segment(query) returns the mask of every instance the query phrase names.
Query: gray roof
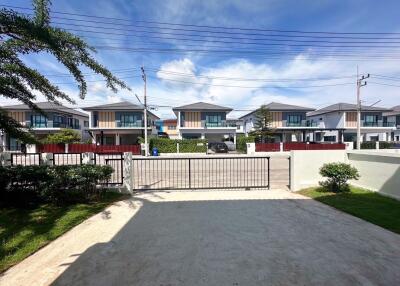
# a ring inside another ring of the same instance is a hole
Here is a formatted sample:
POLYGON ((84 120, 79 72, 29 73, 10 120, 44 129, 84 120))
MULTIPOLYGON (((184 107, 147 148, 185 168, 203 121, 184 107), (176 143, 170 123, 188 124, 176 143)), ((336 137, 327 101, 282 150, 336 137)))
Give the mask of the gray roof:
MULTIPOLYGON (((307 116, 313 116, 339 111, 355 111, 357 110, 357 106, 356 104, 342 103, 337 103, 308 113, 307 116)), ((390 111, 390 109, 379 107, 370 106, 366 106, 362 105, 361 108, 362 111, 369 111, 386 112, 390 111)))
MULTIPOLYGON (((119 111, 123 110, 130 111, 143 111, 144 107, 134 104, 128 101, 124 101, 120 102, 101 105, 86 107, 82 108, 83 110, 88 111, 102 111, 100 110, 108 111, 106 110, 115 111, 119 111)), ((149 111, 147 112, 156 118, 159 119, 159 117, 151 112, 149 111)))
POLYGON ((392 109, 391 107, 391 111, 383 113, 384 116, 387 116, 400 115, 400 105, 396 105, 398 106, 394 106, 392 109))
MULTIPOLYGON (((293 105, 285 104, 276 102, 272 102, 270 103, 265 105, 268 110, 271 111, 302 111, 307 112, 315 110, 314 108, 305 107, 293 105)), ((257 111, 259 109, 257 109, 240 117, 239 119, 241 119, 257 111)))
POLYGON ((210 110, 221 111, 228 111, 228 112, 232 111, 232 108, 226 107, 221 106, 213 104, 202 102, 198 102, 196 103, 190 104, 177 107, 174 107, 173 110, 180 111, 206 111, 210 110))
POLYGON ((132 103, 128 101, 124 101, 120 102, 114 103, 109 104, 99 105, 81 108, 84 110, 90 111, 95 110, 141 110, 145 109, 143 107, 132 103))
MULTIPOLYGON (((89 115, 85 113, 65 106, 50 102, 39 102, 35 104, 44 111, 55 111, 72 114, 81 116, 86 117, 89 115)), ((18 105, 12 105, 0 107, 3 109, 6 110, 13 110, 28 111, 32 109, 27 105, 25 104, 16 104, 18 105)))

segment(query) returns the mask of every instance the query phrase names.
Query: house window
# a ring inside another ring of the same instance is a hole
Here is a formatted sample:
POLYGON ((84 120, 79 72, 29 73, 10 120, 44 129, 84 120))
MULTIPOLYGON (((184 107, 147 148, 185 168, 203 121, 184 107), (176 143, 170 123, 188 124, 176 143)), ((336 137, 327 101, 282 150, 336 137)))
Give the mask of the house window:
POLYGON ((36 114, 31 116, 31 127, 41 128, 46 127, 47 127, 47 118, 43 115, 36 114))
POLYGON ((168 130, 176 130, 176 126, 174 125, 169 125, 168 128, 168 130))
POLYGON ((288 115, 287 118, 287 126, 297 126, 301 125, 301 116, 299 115, 288 115))
POLYGON ((365 115, 364 122, 364 126, 378 126, 378 115, 365 115))
POLYGON ((336 136, 324 136, 324 141, 327 142, 336 142, 336 136))
POLYGON ((80 129, 80 127, 79 120, 75 118, 73 121, 73 128, 76 129, 80 129))
POLYGON ((221 125, 221 115, 207 115, 206 118, 206 126, 211 127, 216 127, 221 125))
POLYGON ((53 127, 61 127, 59 128, 65 127, 66 119, 65 117, 58 115, 54 115, 53 120, 53 127))
POLYGON ((89 121, 84 121, 84 127, 89 127, 89 121))
POLYGON ((137 115, 133 114, 121 114, 120 119, 120 127, 138 127, 138 126, 137 119, 138 121, 137 115))

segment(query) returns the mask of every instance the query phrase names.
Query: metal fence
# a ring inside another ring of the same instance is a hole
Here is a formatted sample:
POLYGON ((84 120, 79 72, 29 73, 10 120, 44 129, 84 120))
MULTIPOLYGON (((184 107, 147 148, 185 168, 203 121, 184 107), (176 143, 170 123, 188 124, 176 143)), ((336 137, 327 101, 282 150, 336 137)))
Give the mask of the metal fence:
POLYGON ((122 185, 123 183, 124 176, 123 175, 123 153, 108 153, 110 154, 104 153, 95 153, 94 156, 94 164, 99 165, 108 165, 112 167, 114 171, 112 174, 111 179, 105 182, 102 182, 102 184, 115 185, 122 185))
POLYGON ((270 157, 193 157, 191 158, 133 158, 133 189, 138 190, 142 190, 157 189, 161 190, 170 189, 222 189, 245 188, 270 188, 270 157))
POLYGON ((42 161, 41 160, 41 154, 39 153, 31 153, 27 154, 23 153, 11 153, 11 165, 19 165, 28 166, 37 165, 41 165, 42 161))
POLYGON ((81 165, 82 163, 82 153, 53 153, 53 165, 57 166, 64 165, 81 165))

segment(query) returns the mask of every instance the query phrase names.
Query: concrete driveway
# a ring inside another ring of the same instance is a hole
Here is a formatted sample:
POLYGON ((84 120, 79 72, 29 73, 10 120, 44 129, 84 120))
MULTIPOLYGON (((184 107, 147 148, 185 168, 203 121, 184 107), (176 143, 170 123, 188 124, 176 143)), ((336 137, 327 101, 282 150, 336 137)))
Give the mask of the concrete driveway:
POLYGON ((118 203, 96 216, 83 223, 7 272, 0 280, 0 285, 125 285, 400 285, 400 236, 314 201, 299 195, 283 191, 204 191, 198 192, 162 192, 137 195, 130 200, 118 203))

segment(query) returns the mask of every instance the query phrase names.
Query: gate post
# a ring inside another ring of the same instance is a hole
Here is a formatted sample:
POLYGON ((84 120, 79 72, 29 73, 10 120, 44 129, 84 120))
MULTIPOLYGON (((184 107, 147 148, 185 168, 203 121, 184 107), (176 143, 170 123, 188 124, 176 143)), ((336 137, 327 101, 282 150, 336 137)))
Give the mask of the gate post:
POLYGON ((1 153, 0 154, 0 166, 8 166, 12 165, 11 160, 11 156, 12 156, 10 152, 3 152, 1 153))
POLYGON ((54 154, 52 153, 40 153, 39 156, 39 160, 43 163, 41 164, 46 165, 50 166, 54 165, 54 154))
POLYGON ((123 175, 124 173, 123 180, 123 186, 126 188, 127 192, 132 194, 133 192, 133 166, 132 153, 130 152, 126 152, 124 153, 123 154, 123 175))
POLYGON ((82 153, 81 155, 82 161, 81 159, 81 164, 94 164, 94 153, 92 152, 85 152, 87 153, 82 153))

